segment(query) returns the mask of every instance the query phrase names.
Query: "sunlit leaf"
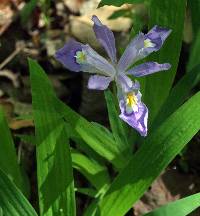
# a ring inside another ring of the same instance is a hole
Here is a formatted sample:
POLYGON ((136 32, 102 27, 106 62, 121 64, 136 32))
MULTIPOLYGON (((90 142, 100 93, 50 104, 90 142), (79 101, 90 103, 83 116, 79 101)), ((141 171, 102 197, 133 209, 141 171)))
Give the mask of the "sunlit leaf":
POLYGON ((192 195, 174 202, 172 202, 157 209, 151 212, 144 215, 145 216, 182 216, 186 216, 192 212, 193 211, 200 206, 200 193, 199 193, 192 195))
POLYGON ((174 113, 154 132, 145 141, 140 148, 132 158, 128 164, 120 173, 116 178, 102 200, 99 205, 99 212, 101 216, 111 216, 115 215, 119 216, 123 216, 144 193, 155 179, 169 163, 183 148, 200 129, 200 93, 198 93, 183 105, 174 113))
POLYGON ((13 181, 22 191, 24 191, 23 182, 23 180, 21 174, 19 165, 17 159, 16 151, 11 134, 10 129, 9 131, 8 125, 6 119, 4 115, 3 109, 0 106, 0 149, 1 147, 0 154, 0 169, 2 169, 13 181))
POLYGON ((53 104, 54 93, 51 87, 49 89, 50 83, 41 67, 33 60, 29 60, 29 64, 31 81, 32 98, 33 106, 33 114, 35 127, 37 162, 37 166, 38 188, 39 194, 40 214, 44 216, 49 216, 62 214, 71 216, 75 215, 74 183, 72 171, 72 164, 67 131, 65 127, 65 123, 58 113, 55 110, 53 104))
POLYGON ((0 169, 0 215, 3 216, 37 216, 36 212, 21 192, 13 183, 4 172, 0 169), (3 214, 1 214, 2 213, 3 211, 3 214))

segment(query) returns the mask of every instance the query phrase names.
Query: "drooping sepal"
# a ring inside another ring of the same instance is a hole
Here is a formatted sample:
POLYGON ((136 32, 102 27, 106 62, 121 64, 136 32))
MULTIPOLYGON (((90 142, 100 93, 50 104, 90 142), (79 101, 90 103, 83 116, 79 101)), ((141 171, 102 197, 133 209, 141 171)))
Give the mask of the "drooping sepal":
POLYGON ((122 101, 120 102, 120 106, 121 114, 119 116, 122 120, 129 124, 129 125, 135 129, 139 132, 141 136, 146 136, 147 134, 147 126, 148 114, 148 110, 145 104, 143 103, 142 102, 137 105, 138 110, 133 112, 129 114, 127 114, 126 110, 126 106, 124 101, 122 101))
POLYGON ((140 91, 139 90, 140 86, 138 81, 134 82, 132 82, 132 87, 124 91, 123 87, 118 86, 118 97, 119 105, 121 113, 119 117, 128 124, 139 132, 141 136, 146 136, 147 134, 147 126, 148 114, 148 110, 146 106, 141 100, 142 95, 140 91))
POLYGON ((55 53, 55 58, 61 63, 68 69, 71 71, 73 71, 77 72, 81 71, 81 67, 79 63, 77 62, 76 57, 77 53, 80 52, 81 52, 82 48, 81 46, 82 44, 72 39, 64 45, 64 46, 55 53))
POLYGON ((88 81, 88 88, 90 89, 99 90, 103 90, 107 89, 109 85, 112 80, 112 78, 103 76, 95 75, 92 76, 91 75, 88 81))

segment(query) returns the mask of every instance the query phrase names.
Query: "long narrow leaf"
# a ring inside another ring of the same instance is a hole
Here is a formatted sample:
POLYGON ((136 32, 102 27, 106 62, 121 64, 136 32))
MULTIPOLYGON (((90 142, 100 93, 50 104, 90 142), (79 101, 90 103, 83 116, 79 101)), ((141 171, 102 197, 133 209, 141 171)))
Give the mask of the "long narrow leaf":
POLYGON ((190 72, 185 74, 179 82, 174 86, 165 102, 164 103, 153 125, 152 129, 154 129, 159 126, 162 122, 163 121, 175 111, 178 107, 182 105, 187 98, 191 92, 192 89, 199 83, 200 79, 200 64, 199 64, 190 72))
POLYGON ((76 151, 72 151, 72 157, 73 167, 75 168, 86 177, 93 186, 96 187, 97 190, 99 190, 103 187, 104 187, 110 183, 110 181, 108 173, 106 167, 101 165, 95 161, 90 159, 84 155, 76 151))
POLYGON ((37 214, 33 208, 27 200, 20 191, 13 183, 0 168, 0 214, 1 216, 5 215, 6 216, 37 216, 37 214), (3 213, 2 215, 1 213, 2 211, 3 213))
POLYGON ((200 206, 200 193, 199 193, 192 195, 174 202, 172 202, 153 211, 144 215, 145 216, 185 216, 187 215, 193 211, 200 206))
POLYGON ((16 151, 15 148, 11 134, 6 120, 3 111, 3 110, 0 106, 0 149, 1 147, 0 154, 0 169, 2 169, 13 181, 22 191, 24 190, 23 186, 23 182, 21 174, 19 165, 17 161, 16 151))
POLYGON ((171 64, 172 66, 170 70, 165 72, 162 72, 146 77, 145 92, 145 101, 147 104, 150 111, 150 120, 154 119, 164 101, 167 97, 171 88, 176 72, 180 53, 182 40, 183 29, 184 19, 186 4, 186 0, 161 0, 163 1, 157 0, 150 0, 150 19, 149 23, 150 27, 157 25, 171 29, 172 29, 172 32, 166 41, 163 48, 153 55, 152 54, 151 60, 161 63, 167 62, 171 64))
POLYGON ((44 216, 61 215, 59 214, 74 216, 75 212, 74 187, 72 169, 72 164, 67 132, 65 127, 65 123, 60 116, 54 109, 52 98, 53 98, 54 94, 53 90, 49 86, 50 84, 41 67, 33 60, 29 60, 29 64, 30 72, 32 93, 33 111, 34 120, 35 126, 36 142, 37 164, 38 188, 39 194, 40 214, 44 216))
POLYGON ((200 129, 200 93, 198 93, 193 97, 167 119, 151 136, 146 139, 146 141, 136 153, 130 161, 128 165, 122 170, 115 180, 99 205, 100 216, 123 216, 144 193, 155 179, 169 163, 172 160, 200 129))
POLYGON ((108 90, 109 91, 105 91, 105 97, 107 105, 108 112, 110 124, 112 131, 114 137, 117 143, 122 146, 122 148, 126 149, 128 150, 127 154, 130 153, 130 146, 128 142, 127 135, 125 131, 124 125, 122 121, 119 117, 119 113, 118 113, 116 108, 115 105, 112 93, 108 90))
MULTIPOLYGON (((103 188, 102 187, 106 188, 109 183, 110 185, 110 179, 108 171, 105 165, 102 165, 95 160, 90 158, 76 150, 71 149, 72 164, 73 168, 77 169, 82 175, 86 177, 86 179, 90 182, 92 186, 97 187, 95 188, 99 190, 103 188)), ((18 137, 22 140, 31 144, 35 145, 35 137, 33 136, 28 135, 26 136, 22 135, 18 135, 18 137)), ((80 140, 75 139, 75 142, 80 142, 80 140)), ((69 127, 67 127, 67 131, 69 132, 69 127)), ((65 126, 69 126, 67 125, 65 124, 65 126)))
POLYGON ((121 146, 117 146, 113 139, 106 133, 101 129, 93 124, 89 122, 81 116, 72 110, 71 108, 60 101, 55 99, 55 105, 57 112, 59 112, 66 121, 71 124, 71 125, 86 143, 94 150, 100 155, 108 160, 118 168, 122 168, 127 161, 126 158, 123 154, 123 149, 118 148, 121 146))

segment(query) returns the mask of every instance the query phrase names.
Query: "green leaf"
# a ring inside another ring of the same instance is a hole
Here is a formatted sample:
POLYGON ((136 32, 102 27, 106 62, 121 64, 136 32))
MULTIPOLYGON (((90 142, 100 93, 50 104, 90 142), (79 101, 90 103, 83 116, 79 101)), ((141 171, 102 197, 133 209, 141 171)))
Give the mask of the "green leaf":
POLYGON ((73 150, 72 153, 72 157, 73 167, 76 169, 85 176, 94 187, 96 187, 97 190, 99 190, 103 187, 105 187, 109 185, 110 181, 109 177, 108 172, 105 166, 100 165, 97 161, 89 159, 88 157, 82 154, 77 151, 73 150))
POLYGON ((199 193, 192 195, 185 198, 181 199, 177 201, 172 202, 153 211, 144 215, 145 216, 185 216, 189 214, 193 211, 200 206, 200 193, 199 193))
MULTIPOLYGON (((92 201, 85 211, 83 215, 84 216, 96 216, 96 211, 98 207, 99 198, 95 199, 92 200, 92 201)), ((99 216, 98 213, 97 215, 99 216)))
MULTIPOLYGON (((73 168, 77 169, 83 176, 85 176, 88 181, 95 187, 99 190, 103 188, 105 188, 105 190, 110 183, 110 178, 106 166, 102 165, 101 164, 96 161, 98 160, 91 159, 85 155, 84 155, 76 150, 72 149, 71 151, 72 163, 73 168)), ((33 145, 35 145, 35 137, 30 135, 17 135, 20 139, 33 145)), ((81 140, 74 139, 74 136, 73 139, 76 142, 81 142, 81 144, 83 144, 81 140)), ((67 130, 69 134, 69 129, 68 124, 65 124, 66 127, 67 125, 67 130)))
POLYGON ((55 110, 53 104, 54 93, 50 83, 41 67, 34 61, 29 59, 29 63, 32 94, 33 112, 35 127, 36 144, 37 164, 38 189, 39 193, 40 214, 44 216, 61 215, 68 215, 72 216, 75 215, 74 185, 71 156, 69 146, 69 141, 64 121, 55 110))
MULTIPOLYGON (((80 152, 84 152, 87 156, 97 161, 102 163, 103 165, 105 161, 105 159, 103 158, 98 154, 88 145, 87 144, 75 130, 70 124, 66 122, 66 126, 68 131, 69 137, 72 141, 76 143, 76 149, 80 151, 80 152)), ((110 132, 108 133, 112 135, 110 132)))
POLYGON ((158 115, 153 124, 152 129, 154 129, 157 127, 181 105, 182 105, 189 95, 192 89, 199 83, 200 79, 200 64, 199 64, 190 72, 185 74, 178 83, 174 86, 165 102, 164 103, 158 115))
POLYGON ((200 129, 200 93, 198 93, 184 104, 163 123, 152 135, 147 138, 141 147, 132 158, 127 165, 116 178, 99 204, 100 216, 111 216, 115 215, 119 216, 123 216, 144 193, 155 179, 159 176, 163 169, 165 169, 170 162, 183 148, 200 129))
POLYGON ((20 191, 13 183, 4 172, 0 169, 0 215, 11 216, 37 216, 37 214, 33 208, 27 200, 20 191), (1 213, 2 211, 3 213, 2 215, 1 213))
POLYGON ((90 197, 93 198, 95 198, 96 194, 97 196, 97 191, 93 189, 89 188, 77 188, 76 190, 77 192, 90 197))
POLYGON ((190 15, 191 13, 192 23, 193 29, 195 36, 195 38, 198 31, 199 31, 200 23, 200 0, 191 0, 187 2, 189 3, 188 4, 190 8, 191 12, 190 15))
POLYGON ((56 109, 68 123, 72 126, 85 142, 86 143, 96 152, 100 155, 105 158, 109 161, 116 167, 120 169, 121 168, 126 164, 127 160, 123 153, 121 146, 117 145, 111 136, 101 128, 89 122, 84 118, 80 115, 74 111, 68 106, 64 104, 64 103, 57 99, 57 101, 55 98, 55 107, 56 109))
POLYGON ((187 72, 190 72, 193 68, 199 64, 200 64, 200 55, 199 57, 200 49, 200 27, 198 33, 197 31, 197 36, 195 38, 191 48, 190 54, 189 61, 187 65, 187 72))
POLYGON ((131 4, 142 3, 145 1, 143 0, 101 0, 101 2, 100 2, 98 7, 101 7, 105 5, 122 6, 120 5, 124 4, 128 4, 126 3, 131 4))
POLYGON ((156 61, 160 63, 168 62, 172 65, 171 69, 167 71, 154 74, 146 77, 145 92, 144 100, 148 107, 150 111, 149 117, 150 121, 154 119, 159 110, 161 106, 164 102, 168 95, 172 85, 176 72, 181 48, 183 31, 185 11, 186 5, 186 0, 161 0, 163 1, 157 0, 151 0, 150 7, 150 16, 149 26, 151 27, 157 25, 171 29, 172 29, 172 32, 166 41, 163 48, 156 53, 154 53, 150 59, 152 61, 156 61))
POLYGON ((121 146, 122 149, 123 147, 125 152, 125 150, 129 150, 128 151, 126 155, 130 154, 129 156, 131 155, 130 148, 130 146, 128 142, 127 135, 126 131, 125 130, 123 122, 119 117, 119 113, 116 108, 115 105, 114 99, 112 94, 109 90, 104 92, 107 105, 108 112, 110 124, 112 132, 113 135, 117 144, 121 146))
POLYGON ((0 153, 0 169, 2 169, 13 181, 22 191, 24 191, 23 182, 23 180, 21 174, 19 165, 17 161, 17 158, 16 151, 12 137, 2 108, 0 106, 0 138, 1 136, 0 145, 1 148, 0 153))

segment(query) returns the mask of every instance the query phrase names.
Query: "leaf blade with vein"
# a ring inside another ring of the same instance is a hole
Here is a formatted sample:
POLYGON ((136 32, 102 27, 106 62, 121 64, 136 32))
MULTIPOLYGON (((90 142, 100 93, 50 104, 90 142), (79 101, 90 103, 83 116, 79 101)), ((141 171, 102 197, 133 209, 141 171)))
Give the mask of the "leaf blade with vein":
POLYGON ((144 215, 145 216, 182 216, 186 216, 200 206, 200 193, 198 193, 173 202, 171 202, 166 205, 159 207, 161 208, 155 209, 155 210, 144 215))
POLYGON ((198 93, 183 105, 174 113, 150 136, 132 158, 129 163, 120 173, 116 178, 102 200, 100 201, 99 208, 101 216, 113 216, 111 215, 123 216, 142 195, 146 191, 153 181, 169 163, 182 149, 200 129, 200 93, 198 93))
POLYGON ((16 152, 14 144, 8 125, 5 117, 3 111, 3 110, 0 106, 0 138, 1 136, 0 144, 1 148, 0 155, 0 167, 6 174, 10 176, 16 185, 24 192, 23 181, 20 170, 17 160, 16 152))
POLYGON ((39 194, 40 213, 44 216, 58 215, 62 214, 71 216, 75 215, 75 207, 74 188, 71 157, 69 146, 69 140, 66 132, 65 123, 58 113, 54 110, 53 101, 55 95, 49 81, 42 68, 33 60, 29 59, 29 63, 31 83, 32 94, 33 110, 33 114, 35 126, 36 145, 37 163, 38 188, 39 194))
POLYGON ((0 215, 11 215, 29 216, 37 216, 37 214, 33 208, 21 192, 13 183, 4 172, 0 169, 0 215), (2 211, 4 213, 2 214, 1 213, 2 211))

